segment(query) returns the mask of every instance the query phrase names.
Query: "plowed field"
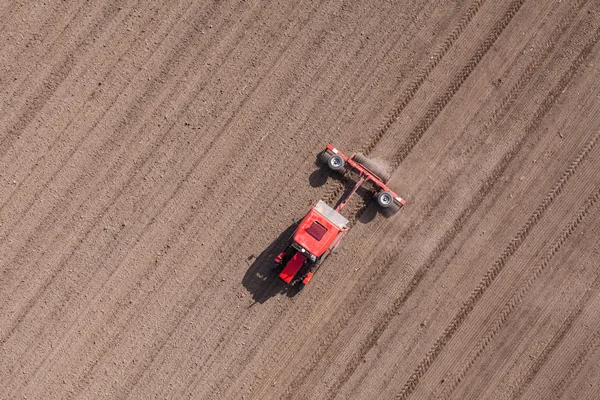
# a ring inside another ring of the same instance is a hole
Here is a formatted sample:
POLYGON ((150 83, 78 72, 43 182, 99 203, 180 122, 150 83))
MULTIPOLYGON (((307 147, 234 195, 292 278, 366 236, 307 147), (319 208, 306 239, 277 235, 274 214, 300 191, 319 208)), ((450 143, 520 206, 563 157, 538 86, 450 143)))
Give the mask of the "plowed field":
POLYGON ((599 399, 600 393, 600 2, 592 0, 358 1, 224 1, 53 0, 0 2, 0 377, 0 398, 391 399, 599 399), (348 154, 361 151, 388 164, 393 174, 389 185, 408 201, 393 218, 384 218, 363 191, 343 209, 354 228, 301 293, 288 289, 271 269, 271 258, 281 250, 294 225, 319 198, 334 205, 351 183, 318 168, 315 157, 329 142, 348 154))

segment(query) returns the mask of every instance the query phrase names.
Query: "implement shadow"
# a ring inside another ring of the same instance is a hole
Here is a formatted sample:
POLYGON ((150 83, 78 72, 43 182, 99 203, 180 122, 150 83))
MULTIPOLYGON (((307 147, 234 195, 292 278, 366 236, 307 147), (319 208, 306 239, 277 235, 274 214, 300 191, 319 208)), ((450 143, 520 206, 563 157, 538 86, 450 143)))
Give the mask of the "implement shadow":
POLYGON ((263 303, 278 294, 285 294, 289 297, 295 296, 298 292, 298 288, 287 286, 278 276, 280 269, 274 268, 275 264, 274 259, 280 252, 284 250, 291 241, 294 233, 299 223, 294 223, 287 228, 255 259, 246 272, 242 280, 242 284, 252 296, 255 303, 263 303))

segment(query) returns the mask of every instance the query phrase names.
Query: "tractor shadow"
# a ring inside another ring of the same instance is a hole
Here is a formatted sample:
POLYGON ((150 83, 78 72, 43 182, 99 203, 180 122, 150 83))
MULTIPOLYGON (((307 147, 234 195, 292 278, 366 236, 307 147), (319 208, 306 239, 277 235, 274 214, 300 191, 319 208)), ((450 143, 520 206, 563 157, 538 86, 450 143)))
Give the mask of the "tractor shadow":
POLYGON ((242 284, 251 295, 254 301, 253 306, 256 302, 262 304, 271 298, 279 294, 284 294, 289 297, 293 297, 300 292, 298 288, 289 286, 279 279, 279 275, 280 269, 274 268, 274 258, 289 244, 299 223, 293 223, 280 234, 252 263, 246 272, 242 280, 242 284))

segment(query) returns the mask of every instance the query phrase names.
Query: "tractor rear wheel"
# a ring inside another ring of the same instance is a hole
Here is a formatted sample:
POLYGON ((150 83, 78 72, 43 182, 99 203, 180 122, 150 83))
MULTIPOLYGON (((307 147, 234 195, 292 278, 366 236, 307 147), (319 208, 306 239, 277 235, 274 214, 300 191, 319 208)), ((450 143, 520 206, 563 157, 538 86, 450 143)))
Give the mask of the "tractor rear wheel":
POLYGON ((336 154, 332 154, 327 152, 323 152, 320 156, 320 160, 328 166, 331 170, 340 172, 341 174, 344 170, 344 159, 340 156, 336 154))
POLYGON ((374 161, 370 159, 362 153, 356 153, 353 159, 358 163, 364 166, 369 170, 379 177, 384 183, 388 182, 391 176, 391 174, 382 166, 378 164, 374 161))

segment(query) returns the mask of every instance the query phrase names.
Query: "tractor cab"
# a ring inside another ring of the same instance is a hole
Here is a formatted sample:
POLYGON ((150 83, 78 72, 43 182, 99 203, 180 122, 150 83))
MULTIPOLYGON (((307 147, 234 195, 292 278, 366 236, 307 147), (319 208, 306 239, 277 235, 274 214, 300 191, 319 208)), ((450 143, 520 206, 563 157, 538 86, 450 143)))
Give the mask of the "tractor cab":
POLYGON ((302 268, 303 270, 302 283, 306 285, 312 276, 312 269, 332 252, 349 229, 349 221, 338 212, 324 202, 320 200, 307 214, 300 223, 294 234, 292 243, 286 251, 280 254, 275 261, 285 265, 279 276, 283 280, 289 284, 302 268))
POLYGON ((343 216, 321 200, 308 212, 308 213, 301 222, 294 235, 293 241, 299 245, 312 255, 316 257, 320 257, 327 251, 335 247, 343 235, 348 231, 349 221, 343 216))

